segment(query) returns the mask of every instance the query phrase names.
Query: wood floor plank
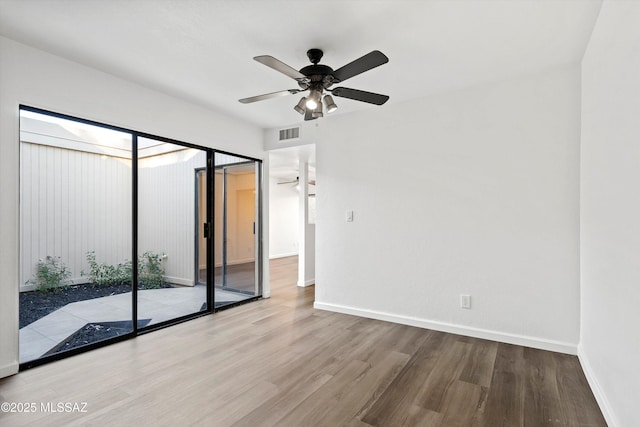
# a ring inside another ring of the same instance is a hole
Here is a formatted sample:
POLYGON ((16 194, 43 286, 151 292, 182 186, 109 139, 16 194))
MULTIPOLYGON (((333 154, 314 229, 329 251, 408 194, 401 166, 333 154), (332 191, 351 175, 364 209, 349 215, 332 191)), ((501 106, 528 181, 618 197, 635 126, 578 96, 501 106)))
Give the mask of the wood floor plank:
POLYGON ((424 393, 424 386, 439 359, 441 343, 446 339, 446 334, 433 331, 425 331, 427 338, 387 389, 366 414, 361 419, 366 423, 377 426, 402 424, 406 418, 406 414, 415 406, 424 407, 416 402, 421 393, 424 393))
POLYGON ((524 426, 524 382, 522 378, 524 368, 523 357, 523 347, 500 343, 498 346, 492 379, 483 417, 483 424, 489 426, 524 426))
POLYGON ((210 425, 215 426, 349 426, 353 427, 438 426, 606 426, 577 357, 313 309, 314 287, 297 288, 296 257, 271 261, 271 297, 220 312, 30 370, 0 380, 0 400, 11 402, 87 402, 88 413, 0 413, 1 427, 18 426, 101 425, 140 426, 210 425))
POLYGON ((463 381, 455 380, 448 388, 441 404, 439 412, 443 415, 443 425, 456 426, 471 426, 477 423, 480 416, 481 409, 484 404, 484 400, 486 396, 482 386, 463 381))
POLYGON ((498 347, 498 343, 484 340, 477 340, 471 349, 467 361, 460 374, 459 379, 474 384, 489 387, 491 382, 498 347))

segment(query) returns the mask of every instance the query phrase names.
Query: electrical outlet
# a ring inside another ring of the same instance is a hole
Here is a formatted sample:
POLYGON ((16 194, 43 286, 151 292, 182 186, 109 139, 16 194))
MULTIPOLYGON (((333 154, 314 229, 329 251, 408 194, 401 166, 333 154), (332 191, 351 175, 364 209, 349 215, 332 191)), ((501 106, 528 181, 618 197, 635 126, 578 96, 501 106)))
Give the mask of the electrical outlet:
POLYGON ((460 294, 460 306, 461 308, 470 309, 471 307, 471 295, 460 294))

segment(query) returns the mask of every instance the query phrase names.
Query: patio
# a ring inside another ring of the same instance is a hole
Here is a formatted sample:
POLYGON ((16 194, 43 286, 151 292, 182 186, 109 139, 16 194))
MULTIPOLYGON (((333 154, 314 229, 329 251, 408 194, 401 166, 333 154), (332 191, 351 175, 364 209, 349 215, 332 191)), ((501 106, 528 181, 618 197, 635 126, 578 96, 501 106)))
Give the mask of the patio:
MULTIPOLYGON (((20 346, 20 363, 22 363, 39 358, 88 323, 102 322, 126 321, 131 319, 131 309, 132 305, 130 293, 125 293, 71 303, 30 324, 19 331, 20 346)), ((206 300, 206 286, 200 285, 192 287, 188 287, 142 290, 138 291, 138 319, 150 319, 148 326, 157 323, 200 311, 203 304, 206 300)), ((215 301, 235 302, 247 299, 248 295, 215 289, 215 301)))

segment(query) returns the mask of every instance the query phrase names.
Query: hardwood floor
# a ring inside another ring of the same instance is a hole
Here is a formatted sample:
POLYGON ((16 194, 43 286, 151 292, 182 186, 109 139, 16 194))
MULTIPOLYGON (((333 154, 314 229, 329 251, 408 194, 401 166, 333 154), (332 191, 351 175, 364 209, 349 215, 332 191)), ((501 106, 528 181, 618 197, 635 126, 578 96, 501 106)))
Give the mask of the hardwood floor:
POLYGON ((244 305, 24 372, 0 381, 0 402, 36 403, 36 413, 0 413, 0 425, 115 425, 298 426, 606 426, 576 357, 312 309, 314 287, 298 288, 295 257, 271 261, 272 298, 244 305), (76 403, 86 402, 86 413, 42 411, 41 403, 76 403))

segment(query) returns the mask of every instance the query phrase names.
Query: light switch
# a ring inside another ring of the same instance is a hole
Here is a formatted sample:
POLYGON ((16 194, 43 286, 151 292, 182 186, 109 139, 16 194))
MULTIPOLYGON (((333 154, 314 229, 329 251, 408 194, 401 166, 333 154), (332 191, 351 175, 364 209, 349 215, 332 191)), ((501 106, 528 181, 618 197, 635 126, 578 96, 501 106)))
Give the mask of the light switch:
POLYGON ((345 218, 346 222, 353 222, 353 210, 347 210, 345 214, 345 218))

